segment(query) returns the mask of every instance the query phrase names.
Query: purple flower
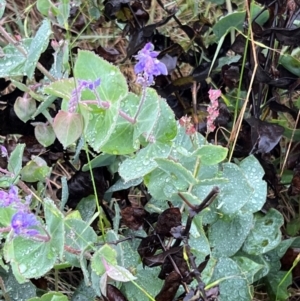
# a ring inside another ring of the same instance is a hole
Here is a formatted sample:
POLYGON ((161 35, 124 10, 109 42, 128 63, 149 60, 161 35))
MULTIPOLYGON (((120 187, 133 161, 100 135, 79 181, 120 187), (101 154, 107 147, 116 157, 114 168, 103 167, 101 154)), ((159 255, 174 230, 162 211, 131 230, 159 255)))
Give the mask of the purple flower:
POLYGON ((22 212, 22 211, 14 214, 11 221, 11 226, 13 230, 16 235, 23 235, 34 236, 38 234, 39 232, 35 229, 30 229, 31 227, 39 225, 39 223, 35 215, 32 213, 22 212))
POLYGON ((4 157, 8 157, 8 152, 5 146, 1 145, 0 146, 1 156, 4 157))
POLYGON ((88 89, 97 94, 96 92, 96 88, 100 85, 101 81, 101 79, 99 78, 94 81, 90 80, 78 80, 78 86, 72 91, 71 98, 69 102, 68 112, 73 113, 76 111, 77 106, 80 99, 82 90, 87 89, 88 89))
POLYGON ((11 186, 8 192, 2 191, 0 191, 0 207, 7 207, 11 205, 12 204, 16 205, 20 204, 20 200, 18 196, 18 188, 15 186, 11 186))
POLYGON ((99 86, 101 82, 100 78, 94 81, 84 80, 78 80, 79 86, 81 90, 85 89, 89 89, 89 90, 93 91, 99 86))
POLYGON ((167 75, 168 73, 167 69, 165 64, 161 62, 157 59, 159 52, 155 51, 152 50, 154 50, 154 46, 152 43, 148 42, 144 47, 142 50, 140 50, 136 56, 134 56, 138 61, 134 68, 135 73, 139 76, 138 81, 138 82, 143 84, 143 83, 148 86, 152 85, 154 82, 154 76, 163 75, 167 75))

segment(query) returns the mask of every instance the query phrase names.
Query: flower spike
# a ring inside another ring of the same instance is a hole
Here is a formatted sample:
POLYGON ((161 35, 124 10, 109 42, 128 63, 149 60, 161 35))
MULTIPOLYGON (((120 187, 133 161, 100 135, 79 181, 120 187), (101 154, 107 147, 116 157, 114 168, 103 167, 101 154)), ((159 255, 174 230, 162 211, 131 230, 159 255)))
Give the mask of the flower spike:
POLYGON ((139 51, 137 55, 134 56, 138 61, 134 68, 135 73, 138 75, 138 83, 148 86, 152 85, 154 82, 154 76, 163 75, 167 75, 168 73, 167 69, 165 64, 161 62, 157 59, 159 52, 155 51, 154 50, 154 46, 152 43, 148 42, 144 47, 143 49, 139 51))

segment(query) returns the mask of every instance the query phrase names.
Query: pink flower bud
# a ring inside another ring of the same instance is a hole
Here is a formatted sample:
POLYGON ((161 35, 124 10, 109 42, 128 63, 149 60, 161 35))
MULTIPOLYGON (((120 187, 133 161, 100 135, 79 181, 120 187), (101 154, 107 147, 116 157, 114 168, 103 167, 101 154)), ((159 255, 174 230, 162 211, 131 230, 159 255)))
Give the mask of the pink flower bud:
POLYGON ((219 115, 219 104, 218 99, 221 95, 221 90, 216 90, 210 89, 208 93, 209 94, 209 98, 211 102, 207 109, 208 114, 207 121, 207 133, 213 132, 214 131, 216 127, 214 124, 214 122, 219 115))

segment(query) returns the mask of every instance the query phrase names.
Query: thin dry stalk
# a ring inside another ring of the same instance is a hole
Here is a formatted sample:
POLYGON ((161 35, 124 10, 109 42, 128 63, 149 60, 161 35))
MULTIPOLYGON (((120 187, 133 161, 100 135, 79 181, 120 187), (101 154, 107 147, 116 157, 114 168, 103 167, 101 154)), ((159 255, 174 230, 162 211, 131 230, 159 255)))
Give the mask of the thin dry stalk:
POLYGON ((251 24, 251 16, 250 11, 248 5, 248 1, 246 0, 245 3, 246 8, 249 27, 249 30, 251 38, 251 44, 254 62, 254 66, 252 75, 247 93, 246 98, 238 118, 235 125, 234 125, 232 133, 230 139, 231 142, 234 135, 234 141, 231 150, 229 158, 229 161, 231 161, 233 153, 237 140, 239 131, 240 131, 242 123, 246 108, 248 103, 254 80, 258 66, 258 65, 255 48, 254 38, 252 29, 251 24))

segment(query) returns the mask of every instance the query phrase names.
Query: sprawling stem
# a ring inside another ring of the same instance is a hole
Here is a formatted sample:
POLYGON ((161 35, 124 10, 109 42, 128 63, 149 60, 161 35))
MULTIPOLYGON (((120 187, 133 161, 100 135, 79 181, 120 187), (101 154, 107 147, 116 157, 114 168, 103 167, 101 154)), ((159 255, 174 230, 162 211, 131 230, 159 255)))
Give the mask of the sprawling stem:
MULTIPOLYGON (((99 104, 99 101, 91 100, 85 100, 80 102, 87 104, 93 104, 98 105, 104 109, 109 109, 110 107, 110 102, 106 101, 101 101, 99 104)), ((134 124, 136 123, 136 118, 133 118, 126 113, 120 109, 118 111, 119 116, 120 116, 129 122, 129 123, 134 124)))
POLYGON ((142 90, 142 94, 140 102, 136 113, 133 120, 134 120, 134 124, 135 123, 138 116, 140 112, 145 101, 146 95, 146 87, 147 86, 143 85, 142 90))

